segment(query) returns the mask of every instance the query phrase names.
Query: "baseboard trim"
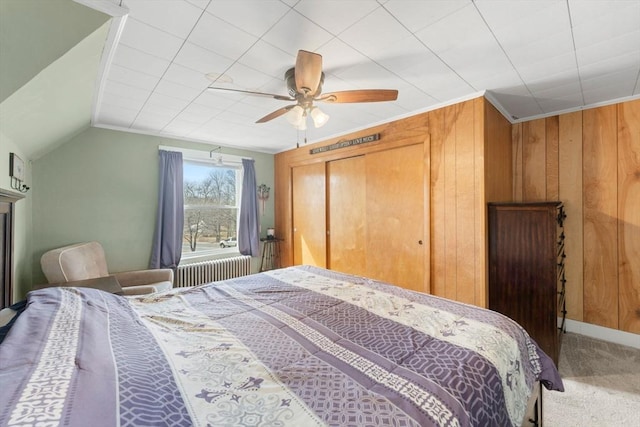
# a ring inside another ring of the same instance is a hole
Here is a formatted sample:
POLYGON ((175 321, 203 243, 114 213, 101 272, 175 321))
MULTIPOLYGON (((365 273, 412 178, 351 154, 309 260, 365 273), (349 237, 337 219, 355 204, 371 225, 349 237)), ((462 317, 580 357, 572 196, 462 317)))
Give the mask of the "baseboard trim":
POLYGON ((610 342, 640 349, 640 335, 632 333, 604 327, 596 325, 573 320, 567 319, 565 325, 565 331, 575 333, 610 342))

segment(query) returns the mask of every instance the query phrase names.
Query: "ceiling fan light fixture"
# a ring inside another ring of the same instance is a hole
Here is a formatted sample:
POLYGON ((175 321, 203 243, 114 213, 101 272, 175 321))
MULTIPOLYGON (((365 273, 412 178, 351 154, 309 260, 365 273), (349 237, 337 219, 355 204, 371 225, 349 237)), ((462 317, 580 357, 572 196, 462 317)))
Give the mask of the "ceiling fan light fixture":
POLYGON ((305 113, 295 125, 294 123, 294 127, 298 130, 305 130, 307 129, 306 118, 307 120, 307 116, 305 113))
POLYGON ((286 118, 289 123, 296 127, 298 126, 300 122, 304 120, 304 115, 305 111, 304 110, 300 105, 296 105, 288 111, 285 115, 286 118))
POLYGON ((330 117, 329 115, 323 112, 317 107, 313 106, 310 112, 311 119, 312 117, 314 124, 316 128, 322 127, 327 122, 330 117))

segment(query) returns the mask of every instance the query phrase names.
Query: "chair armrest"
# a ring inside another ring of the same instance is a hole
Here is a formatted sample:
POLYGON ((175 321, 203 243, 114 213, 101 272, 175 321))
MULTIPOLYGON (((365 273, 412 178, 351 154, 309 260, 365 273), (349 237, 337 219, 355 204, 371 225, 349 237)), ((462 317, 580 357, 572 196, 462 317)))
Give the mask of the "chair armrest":
POLYGON ((131 287, 127 287, 123 288, 123 293, 125 296, 129 296, 146 295, 153 294, 157 291, 154 286, 129 286, 131 287))
POLYGON ((151 269, 147 270, 142 270, 114 273, 113 273, 122 287, 145 285, 149 285, 160 282, 168 282, 173 283, 173 270, 169 269, 151 269))

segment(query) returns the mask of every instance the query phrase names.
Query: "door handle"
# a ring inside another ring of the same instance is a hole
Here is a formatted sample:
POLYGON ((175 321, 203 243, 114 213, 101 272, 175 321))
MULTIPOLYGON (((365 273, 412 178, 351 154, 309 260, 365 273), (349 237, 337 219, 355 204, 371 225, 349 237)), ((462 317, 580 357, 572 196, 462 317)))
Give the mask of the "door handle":
POLYGON ((422 245, 423 243, 422 239, 421 241, 420 239, 418 242, 419 245, 422 245))

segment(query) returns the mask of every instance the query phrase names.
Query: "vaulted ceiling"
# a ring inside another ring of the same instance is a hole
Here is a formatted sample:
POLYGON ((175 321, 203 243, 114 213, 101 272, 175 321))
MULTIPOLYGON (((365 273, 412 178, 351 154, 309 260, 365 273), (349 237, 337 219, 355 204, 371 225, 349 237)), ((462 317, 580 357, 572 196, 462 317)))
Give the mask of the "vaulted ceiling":
MULTIPOLYGON (((97 126, 276 153, 306 141, 312 142, 484 94, 513 122, 640 97, 640 0, 218 0, 112 0, 127 13, 124 18, 113 19, 96 80, 91 124, 97 126), (398 89, 397 101, 374 103, 316 104, 331 117, 324 127, 297 131, 282 116, 265 123, 254 123, 260 118, 292 102, 238 92, 209 90, 213 86, 287 96, 284 73, 295 64, 297 51, 301 49, 322 54, 325 77, 322 92, 365 89, 398 89)), ((88 5, 94 0, 76 0, 88 5)))

